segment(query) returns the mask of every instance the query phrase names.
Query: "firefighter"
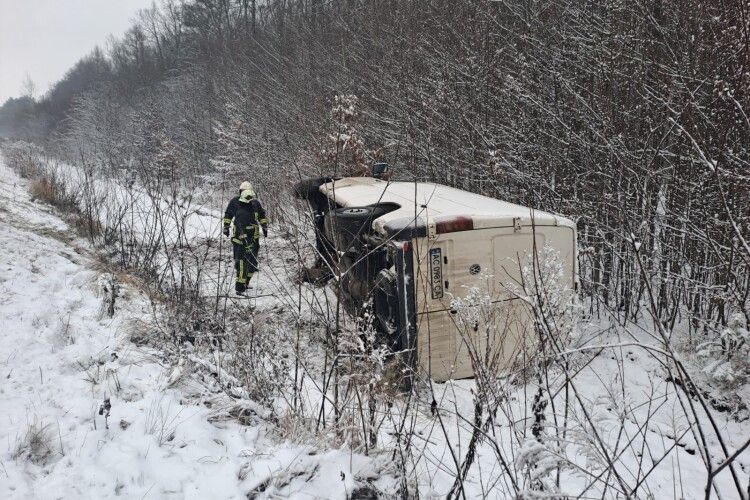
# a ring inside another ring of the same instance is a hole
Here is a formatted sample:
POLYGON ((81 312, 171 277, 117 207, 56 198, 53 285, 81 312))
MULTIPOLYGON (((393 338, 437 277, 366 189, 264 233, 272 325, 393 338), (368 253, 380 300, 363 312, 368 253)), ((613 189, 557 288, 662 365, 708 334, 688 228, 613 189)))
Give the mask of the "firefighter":
MULTIPOLYGON (((258 257, 260 232, 267 238, 267 220, 265 211, 260 203, 256 198, 252 187, 241 191, 240 195, 231 200, 225 212, 224 225, 224 234, 229 234, 229 226, 234 220, 234 230, 232 234, 233 253, 236 273, 235 290, 237 294, 242 295, 249 287, 249 282, 253 275, 258 269, 257 255, 258 257)), ((249 183, 243 183, 243 187, 248 187, 249 183)))
POLYGON ((240 185, 238 195, 232 198, 229 202, 225 211, 223 222, 223 234, 228 237, 230 234, 230 228, 232 220, 234 217, 239 204, 240 194, 246 190, 254 191, 252 184, 248 181, 243 181, 240 185))

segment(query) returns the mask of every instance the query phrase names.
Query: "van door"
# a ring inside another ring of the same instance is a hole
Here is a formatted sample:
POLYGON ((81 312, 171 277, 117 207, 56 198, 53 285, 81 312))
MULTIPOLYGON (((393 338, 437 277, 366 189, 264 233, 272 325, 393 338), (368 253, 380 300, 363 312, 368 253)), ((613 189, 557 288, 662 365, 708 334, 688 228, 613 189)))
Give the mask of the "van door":
POLYGON ((453 252, 453 239, 440 237, 434 240, 422 238, 415 241, 414 261, 416 282, 416 297, 418 317, 417 322, 417 354, 421 370, 438 382, 451 378, 455 361, 454 329, 449 313, 452 296, 452 288, 450 283, 451 267, 453 252))
POLYGON ((457 354, 454 331, 455 327, 452 316, 448 310, 443 310, 418 315, 417 353, 421 371, 436 381, 441 382, 453 378, 458 378, 456 374, 457 354))
POLYGON ((545 241, 545 235, 517 232, 512 227, 469 231, 451 234, 451 245, 445 245, 450 251, 443 263, 444 300, 442 306, 448 308, 428 310, 432 343, 432 377, 440 375, 442 379, 471 377, 475 375, 472 361, 476 360, 485 368, 500 371, 507 368, 518 358, 521 362, 535 345, 532 313, 526 303, 516 297, 523 292, 523 267, 532 265, 533 248, 543 248, 545 241), (475 288, 475 300, 465 301, 462 311, 451 310, 449 299, 466 297, 475 288))
POLYGON ((510 367, 517 358, 522 362, 536 343, 533 325, 533 316, 530 307, 517 296, 524 294, 524 287, 530 291, 531 283, 524 283, 524 274, 528 280, 529 271, 524 272, 522 268, 532 266, 534 250, 540 251, 545 245, 545 234, 535 233, 510 232, 495 236, 492 240, 495 274, 494 280, 496 303, 496 322, 491 329, 496 334, 483 338, 483 348, 494 360, 499 370, 510 367))
POLYGON ((421 239, 421 243, 428 246, 421 251, 420 268, 417 291, 419 317, 418 326, 418 354, 422 369, 437 381, 475 376, 471 360, 481 349, 479 341, 483 328, 481 319, 475 324, 465 318, 472 316, 472 311, 467 310, 459 312, 452 309, 453 298, 465 298, 471 286, 491 286, 490 281, 480 282, 480 273, 492 273, 493 259, 490 230, 458 232, 442 235, 434 240, 421 239))

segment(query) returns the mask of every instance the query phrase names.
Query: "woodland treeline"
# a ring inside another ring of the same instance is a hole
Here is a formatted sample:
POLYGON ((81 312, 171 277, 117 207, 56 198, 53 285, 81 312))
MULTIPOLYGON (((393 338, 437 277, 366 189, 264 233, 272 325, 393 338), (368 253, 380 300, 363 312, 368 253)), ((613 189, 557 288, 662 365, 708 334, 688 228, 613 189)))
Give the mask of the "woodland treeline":
MULTIPOLYGON (((721 329, 733 314, 750 320, 750 235, 750 22, 746 1, 700 2, 685 0, 526 1, 450 0, 191 0, 183 2, 165 1, 139 14, 125 35, 82 59, 44 97, 9 100, 0 110, 0 133, 41 143, 49 153, 76 164, 124 178, 189 185, 217 171, 229 185, 248 176, 262 193, 281 193, 300 177, 356 171, 378 159, 392 164, 398 179, 435 181, 566 215, 578 221, 583 293, 592 296, 591 311, 609 309, 625 321, 650 313, 668 329, 682 323, 698 334, 721 329)), ((283 203, 284 196, 266 197, 266 204, 283 203)))

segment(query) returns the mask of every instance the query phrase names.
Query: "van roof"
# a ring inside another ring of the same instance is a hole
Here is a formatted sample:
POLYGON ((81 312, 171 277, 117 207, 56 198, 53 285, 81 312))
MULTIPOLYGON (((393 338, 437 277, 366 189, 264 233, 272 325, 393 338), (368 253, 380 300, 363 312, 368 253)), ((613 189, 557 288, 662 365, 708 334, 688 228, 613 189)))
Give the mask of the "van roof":
POLYGON ((529 226, 533 224, 541 226, 563 226, 575 228, 575 224, 569 219, 553 214, 435 183, 417 182, 393 182, 367 177, 347 177, 320 185, 320 192, 342 207, 364 206, 380 203, 397 203, 399 208, 384 215, 373 222, 373 229, 383 234, 391 235, 409 227, 426 227, 428 221, 437 222, 461 217, 473 219, 473 229, 513 226, 517 219, 522 226, 529 226))

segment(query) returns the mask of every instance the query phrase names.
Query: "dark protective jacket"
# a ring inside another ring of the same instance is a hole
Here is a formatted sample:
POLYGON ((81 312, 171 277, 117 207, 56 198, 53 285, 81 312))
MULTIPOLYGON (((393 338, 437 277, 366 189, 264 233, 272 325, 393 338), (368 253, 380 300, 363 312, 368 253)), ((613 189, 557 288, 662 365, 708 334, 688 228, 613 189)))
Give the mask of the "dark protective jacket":
POLYGON ((229 227, 234 217, 238 207, 239 203, 239 196, 234 196, 229 202, 225 210, 223 222, 224 227, 227 228, 229 227))
POLYGON ((237 216, 238 209, 244 206, 251 207, 250 210, 254 215, 253 220, 253 224, 258 224, 265 230, 267 228, 268 222, 265 211, 260 202, 256 199, 251 200, 249 204, 239 202, 239 196, 234 196, 229 202, 226 208, 223 221, 223 226, 228 229, 233 219, 235 219, 235 234, 237 234, 237 229, 238 225, 237 216))
POLYGON ((265 210, 257 199, 253 199, 248 203, 243 203, 238 200, 236 204, 236 208, 233 214, 234 224, 234 233, 232 236, 232 242, 238 244, 246 244, 244 245, 256 244, 260 236, 260 230, 261 226, 265 232, 267 225, 265 210))

